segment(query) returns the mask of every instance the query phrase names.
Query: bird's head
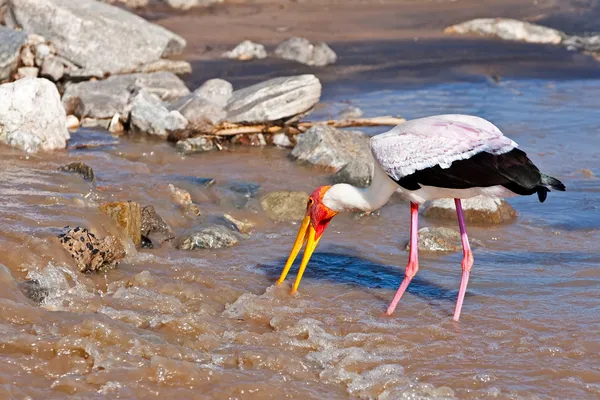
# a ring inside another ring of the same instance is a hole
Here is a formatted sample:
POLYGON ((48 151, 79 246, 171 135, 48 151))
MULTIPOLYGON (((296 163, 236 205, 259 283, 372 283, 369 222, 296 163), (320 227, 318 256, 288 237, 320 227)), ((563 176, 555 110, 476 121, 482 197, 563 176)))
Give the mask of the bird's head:
POLYGON ((296 292, 299 285, 302 274, 320 240, 321 237, 331 220, 337 213, 337 212, 323 204, 323 199, 330 186, 322 186, 314 190, 308 199, 306 213, 301 225, 296 239, 291 252, 281 276, 277 282, 281 284, 303 245, 306 243, 306 246, 299 273, 293 288, 292 292, 296 292))

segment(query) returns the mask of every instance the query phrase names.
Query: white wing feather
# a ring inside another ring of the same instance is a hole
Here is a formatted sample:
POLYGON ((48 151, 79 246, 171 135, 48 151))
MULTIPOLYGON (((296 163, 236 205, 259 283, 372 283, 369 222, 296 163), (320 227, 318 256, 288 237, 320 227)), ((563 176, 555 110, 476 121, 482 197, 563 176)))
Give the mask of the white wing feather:
POLYGON ((506 137, 502 133, 497 127, 485 119, 475 116, 455 114, 448 114, 428 117, 412 120, 400 125, 385 133, 372 137, 370 142, 371 150, 375 159, 389 176, 396 180, 420 170, 438 165, 442 168, 447 168, 455 161, 469 158, 481 152, 488 152, 494 154, 503 154, 517 147, 517 143, 506 137))

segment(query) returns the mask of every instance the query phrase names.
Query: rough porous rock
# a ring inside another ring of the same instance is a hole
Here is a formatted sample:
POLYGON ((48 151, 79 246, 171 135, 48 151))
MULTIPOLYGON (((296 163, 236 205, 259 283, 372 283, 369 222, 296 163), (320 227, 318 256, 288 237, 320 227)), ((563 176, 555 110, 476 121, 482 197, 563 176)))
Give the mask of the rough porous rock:
POLYGON ((154 207, 150 205, 141 208, 141 231, 142 239, 147 239, 153 244, 161 245, 165 241, 173 239, 174 237, 172 230, 166 222, 156 211, 154 207))
POLYGON ((231 59, 235 59, 243 61, 255 59, 263 59, 267 57, 267 52, 264 45, 250 41, 251 40, 245 40, 240 43, 233 49, 224 53, 223 53, 222 57, 231 59))
POLYGON ((142 219, 141 208, 139 204, 131 201, 126 202, 111 202, 100 205, 100 210, 110 216, 116 223, 120 227, 126 230, 128 236, 137 247, 141 244, 141 231, 142 219))
POLYGON ((370 186, 373 173, 373 164, 369 164, 363 161, 357 161, 353 160, 347 164, 335 173, 332 178, 332 182, 335 184, 340 183, 346 183, 358 187, 365 188, 370 186))
MULTIPOLYGON (((457 230, 444 227, 425 227, 418 230, 418 251, 437 252, 452 252, 461 251, 462 249, 461 235, 457 230)), ((410 242, 406 246, 406 251, 410 250, 410 242)))
POLYGON ((261 123, 265 122, 283 120, 309 112, 320 100, 322 85, 316 76, 308 74, 298 76, 275 78, 234 92, 227 106, 227 121, 234 123, 261 123))
POLYGON ((93 169, 88 165, 82 162, 75 162, 59 167, 60 171, 78 174, 83 177, 83 179, 93 183, 95 183, 95 175, 93 169))
POLYGON ((503 18, 478 18, 448 27, 444 31, 444 33, 473 34, 477 34, 496 37, 505 40, 518 41, 532 43, 561 44, 564 34, 558 30, 518 20, 503 18))
POLYGON ((176 145, 177 149, 184 154, 190 154, 210 151, 214 149, 215 147, 213 140, 204 136, 199 137, 191 138, 178 141, 176 145))
POLYGON ((230 247, 238 243, 240 238, 232 231, 223 226, 216 225, 207 227, 198 232, 191 235, 182 240, 178 246, 179 249, 184 250, 192 250, 197 248, 206 249, 216 249, 230 247))
POLYGON ((260 199, 261 206, 262 208, 270 219, 280 222, 285 221, 295 221, 302 220, 306 212, 307 203, 309 195, 305 192, 287 191, 275 191, 267 194, 260 199))
POLYGON ((66 113, 61 103, 59 94, 55 85, 46 79, 32 78, 25 78, 15 82, 0 85, 0 141, 27 152, 36 152, 42 150, 64 149, 70 136, 66 126, 66 113))
POLYGON ((19 61, 20 54, 20 50, 27 40, 27 34, 21 31, 17 31, 0 25, 0 83, 9 80, 16 69, 19 61))
POLYGON ((337 59, 337 55, 326 43, 322 42, 311 43, 310 41, 304 38, 292 37, 278 45, 275 51, 275 55, 281 58, 294 61, 311 66, 324 66, 334 64, 337 59))
MULTIPOLYGON (((497 224, 512 221, 517 217, 517 213, 512 206, 503 199, 484 196, 478 196, 471 198, 462 200, 462 206, 464 213, 465 221, 472 223, 491 224, 497 224)), ((436 199, 425 205, 423 209, 423 216, 434 219, 456 220, 456 211, 453 199, 436 199)))
POLYGON ((145 90, 141 90, 135 97, 133 101, 130 116, 130 121, 132 128, 148 134, 166 138, 168 137, 169 132, 186 128, 189 122, 178 111, 174 110, 169 111, 161 100, 155 95, 145 90))
POLYGON ((100 239, 86 229, 78 227, 72 228, 67 227, 68 231, 58 236, 63 247, 72 257, 75 261, 80 271, 84 273, 93 272, 101 272, 115 268, 120 260, 124 258, 126 254, 124 247, 116 237, 110 236, 100 239))
POLYGON ((157 72, 149 74, 134 74, 114 76, 101 80, 67 84, 62 99, 65 108, 71 113, 81 118, 86 117, 98 119, 111 119, 116 114, 129 115, 130 104, 135 93, 144 90, 159 97, 162 101, 171 101, 190 94, 189 90, 181 80, 175 74, 168 72, 157 72))
POLYGON ((187 44, 183 38, 161 27, 118 7, 93 0, 11 0, 10 10, 16 24, 27 32, 39 34, 55 44, 59 55, 64 57, 81 68, 67 71, 70 76, 86 77, 135 72, 142 66, 168 56, 180 53, 187 44))
POLYGON ((327 168, 336 171, 351 162, 369 165, 369 170, 371 170, 374 162, 370 151, 369 142, 369 137, 361 132, 357 131, 345 131, 324 125, 315 125, 302 135, 298 135, 297 143, 291 153, 291 155, 300 161, 327 168))

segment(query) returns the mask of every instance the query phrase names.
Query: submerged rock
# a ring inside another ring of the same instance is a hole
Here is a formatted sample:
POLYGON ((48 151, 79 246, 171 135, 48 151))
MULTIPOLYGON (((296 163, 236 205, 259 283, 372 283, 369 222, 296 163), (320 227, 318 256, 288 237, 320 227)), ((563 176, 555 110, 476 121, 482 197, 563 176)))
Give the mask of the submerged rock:
POLYGON ((0 25, 0 82, 9 80, 16 69, 19 61, 21 47, 27 42, 27 34, 22 31, 17 31, 0 25))
POLYGON ((55 44, 59 54, 81 68, 67 71, 69 75, 83 77, 100 76, 135 72, 144 65, 181 52, 187 44, 184 39, 160 26, 149 22, 123 9, 93 0, 19 0, 9 2, 10 13, 16 24, 26 31, 41 35, 55 44))
POLYGON ((304 192, 284 191, 270 192, 259 200, 262 208, 270 219, 280 222, 285 221, 295 221, 302 220, 305 214, 309 195, 304 192))
POLYGON ((158 214, 153 206, 149 205, 141 208, 141 227, 142 243, 145 240, 149 240, 151 244, 156 244, 160 246, 163 242, 173 239, 174 237, 172 230, 163 218, 158 214))
POLYGON ((238 243, 239 241, 238 236, 232 231, 223 226, 217 225, 203 228, 200 232, 194 233, 182 240, 178 247, 180 250, 192 250, 197 248, 208 249, 216 249, 230 247, 238 243))
POLYGON ((358 161, 352 160, 333 175, 332 180, 333 184, 342 183, 346 183, 358 187, 365 188, 369 186, 371 182, 373 171, 373 165, 362 161, 358 161))
POLYGON ((93 183, 95 183, 95 175, 93 169, 88 165, 82 162, 75 162, 64 166, 59 167, 60 172, 61 171, 79 174, 83 177, 83 179, 93 183))
POLYGON ((201 216, 201 211, 197 205, 192 202, 191 194, 187 190, 179 188, 169 183, 168 188, 171 193, 171 197, 176 204, 180 206, 186 211, 188 211, 197 216, 201 216))
MULTIPOLYGON (((490 224, 497 224, 512 221, 517 217, 517 213, 512 206, 503 199, 495 198, 484 196, 477 196, 472 198, 462 200, 462 206, 464 213, 465 221, 473 223, 490 224)), ((423 216, 434 219, 456 220, 456 209, 453 199, 438 199, 432 201, 424 207, 422 212, 423 216)))
POLYGON ((251 40, 245 40, 238 44, 235 48, 230 51, 223 53, 222 57, 231 59, 235 59, 243 61, 255 59, 263 59, 267 57, 267 52, 264 45, 250 41, 251 40))
POLYGON ((131 201, 125 202, 113 202, 100 205, 100 210, 110 216, 117 225, 125 230, 128 236, 133 242, 138 247, 141 243, 142 216, 141 209, 139 204, 131 201))
POLYGON ((110 236, 100 239, 86 229, 78 227, 74 228, 67 227, 68 231, 58 236, 63 247, 72 257, 75 261, 80 271, 85 273, 92 272, 100 272, 115 268, 120 260, 124 258, 126 254, 124 247, 116 237, 110 236))
MULTIPOLYGON (((462 250, 461 234, 456 230, 444 227, 433 227, 435 228, 425 227, 418 230, 418 251, 437 252, 454 252, 462 250)), ((406 250, 410 250, 410 243, 407 243, 406 250)))
POLYGON ((288 119, 309 112, 319 101, 321 94, 321 83, 315 75, 301 75, 289 77, 275 78, 234 92, 226 108, 228 122, 237 123, 262 123, 288 119))
POLYGON ((49 296, 50 290, 46 287, 42 286, 39 280, 35 279, 31 280, 27 280, 20 283, 19 287, 24 294, 35 303, 41 303, 49 296))
POLYGON ((0 85, 0 141, 19 149, 31 153, 43 150, 64 149, 70 137, 67 129, 66 114, 60 101, 60 97, 56 86, 46 79, 32 78, 25 78, 12 83, 0 85))
POLYGON ((224 214, 223 219, 229 223, 232 228, 243 234, 247 234, 251 232, 254 228, 255 224, 247 220, 240 220, 235 218, 229 214, 224 214))
POLYGON ((133 100, 130 116, 131 127, 148 134, 166 138, 168 137, 169 132, 183 129, 188 125, 188 121, 176 110, 169 111, 163 103, 157 96, 142 89, 133 100))
POLYGON ((204 136, 199 137, 191 138, 178 141, 176 145, 177 149, 184 154, 190 154, 210 151, 216 148, 212 139, 204 136))
POLYGON ((314 44, 305 38, 293 37, 278 45, 275 51, 275 55, 283 59, 295 61, 304 64, 312 66, 318 66, 320 67, 336 63, 337 58, 336 53, 324 42, 317 42, 314 44))
MULTIPOLYGON (((371 171, 374 162, 370 151, 369 142, 369 137, 361 132, 357 131, 344 131, 325 125, 315 125, 305 133, 298 136, 296 145, 290 154, 300 161, 327 168, 337 170, 352 162, 357 165, 362 163, 368 165, 371 171)), ((367 168, 360 167, 363 171, 367 171, 367 168)), ((364 180, 370 179, 370 173, 368 179, 365 174, 364 180)))
POLYGON ((494 36, 500 39, 533 43, 559 44, 563 40, 564 34, 558 30, 522 21, 505 18, 478 18, 448 27, 444 31, 444 33, 473 34, 477 34, 489 36, 494 36))

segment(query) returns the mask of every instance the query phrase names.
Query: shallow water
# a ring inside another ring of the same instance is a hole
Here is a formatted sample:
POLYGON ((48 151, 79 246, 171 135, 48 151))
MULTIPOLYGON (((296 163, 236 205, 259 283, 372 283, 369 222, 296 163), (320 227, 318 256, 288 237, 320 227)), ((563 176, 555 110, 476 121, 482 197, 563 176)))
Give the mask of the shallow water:
MULTIPOLYGON (((597 99, 600 94, 600 81, 579 81, 508 81, 495 85, 483 83, 448 84, 407 91, 387 91, 324 99, 329 105, 314 118, 323 117, 349 102, 371 115, 400 114, 408 118, 440 113, 472 113, 488 118, 519 143, 543 172, 563 180, 569 191, 551 194, 543 205, 534 197, 510 199, 520 216, 513 224, 490 227, 468 226, 469 234, 481 244, 474 251, 475 263, 460 323, 450 321, 460 278, 460 254, 437 256, 421 253, 421 268, 392 318, 383 313, 404 273, 409 207, 396 197, 376 215, 358 219, 351 215, 337 216, 309 265, 297 297, 287 294, 294 270, 283 288, 273 286, 293 241, 298 224, 268 222, 256 199, 235 193, 240 181, 261 185, 257 196, 272 190, 290 189, 307 191, 328 182, 326 173, 290 161, 287 149, 232 148, 226 151, 190 156, 179 156, 169 144, 140 138, 115 140, 103 132, 79 131, 73 141, 105 140, 107 146, 26 157, 15 151, 1 148, 0 258, 2 262, 0 298, 0 398, 60 399, 70 392, 74 398, 141 398, 172 396, 197 399, 336 398, 592 399, 600 397, 600 326, 599 284, 600 194, 597 180, 578 171, 587 168, 599 174, 597 99), (166 244, 160 249, 136 251, 130 246, 128 259, 106 275, 90 276, 74 272, 55 237, 64 225, 81 225, 99 233, 121 234, 95 209, 98 202, 127 199, 153 205, 179 234, 225 212, 256 222, 255 233, 235 247, 224 250, 181 252, 166 244), (184 215, 170 200, 169 182, 188 190, 205 215, 199 219, 184 215), (98 179, 95 188, 77 176, 56 172, 57 166, 81 159, 94 168, 98 179), (29 278, 51 289, 41 306, 23 296, 19 282, 29 278), (203 187, 201 177, 216 179, 215 185, 203 187)), ((450 225, 421 218, 421 226, 450 225)))

